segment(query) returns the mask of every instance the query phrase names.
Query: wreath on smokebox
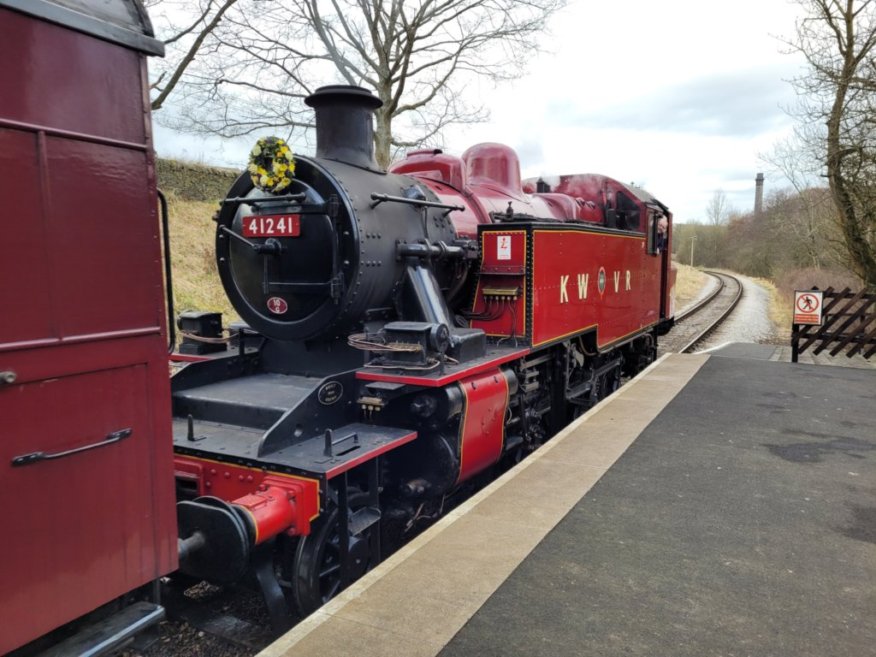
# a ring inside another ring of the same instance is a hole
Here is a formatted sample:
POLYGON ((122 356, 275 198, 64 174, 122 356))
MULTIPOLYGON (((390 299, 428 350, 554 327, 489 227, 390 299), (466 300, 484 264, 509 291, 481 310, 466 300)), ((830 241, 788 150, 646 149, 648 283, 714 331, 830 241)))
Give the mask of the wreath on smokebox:
POLYGON ((275 137, 259 138, 250 153, 248 170, 254 185, 265 192, 276 193, 283 191, 291 184, 291 178, 295 170, 295 164, 292 151, 283 139, 275 137))

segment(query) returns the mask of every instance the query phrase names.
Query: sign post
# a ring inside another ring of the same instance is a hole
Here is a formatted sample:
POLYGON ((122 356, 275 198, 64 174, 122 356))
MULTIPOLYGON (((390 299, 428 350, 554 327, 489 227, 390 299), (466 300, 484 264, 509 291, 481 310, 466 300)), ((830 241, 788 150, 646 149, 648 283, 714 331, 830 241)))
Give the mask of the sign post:
MULTIPOLYGON (((795 291, 793 315, 793 325, 792 330, 793 334, 797 334, 799 325, 812 325, 821 326, 823 322, 823 292, 819 290, 813 290, 799 291, 795 291)), ((798 362, 798 345, 795 339, 792 344, 792 356, 791 361, 795 363, 798 362)))

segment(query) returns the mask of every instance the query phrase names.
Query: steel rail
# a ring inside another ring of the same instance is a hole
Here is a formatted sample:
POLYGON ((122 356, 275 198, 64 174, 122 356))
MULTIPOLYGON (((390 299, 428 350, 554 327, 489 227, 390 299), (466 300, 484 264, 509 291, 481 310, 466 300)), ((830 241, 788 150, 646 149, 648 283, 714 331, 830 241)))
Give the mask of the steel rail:
POLYGON ((725 287, 725 282, 723 278, 715 272, 704 270, 703 273, 713 277, 719 282, 717 288, 701 300, 686 308, 676 316, 675 323, 677 324, 700 311, 715 299, 725 287))
MULTIPOLYGON (((679 353, 689 353, 696 345, 707 337, 725 320, 738 304, 742 297, 743 293, 743 287, 741 281, 732 275, 714 272, 706 272, 721 278, 725 277, 735 282, 737 286, 737 291, 733 300, 717 319, 711 323, 702 331, 689 341, 686 345, 679 349, 679 353)), ((724 288, 723 281, 720 290, 724 288)))

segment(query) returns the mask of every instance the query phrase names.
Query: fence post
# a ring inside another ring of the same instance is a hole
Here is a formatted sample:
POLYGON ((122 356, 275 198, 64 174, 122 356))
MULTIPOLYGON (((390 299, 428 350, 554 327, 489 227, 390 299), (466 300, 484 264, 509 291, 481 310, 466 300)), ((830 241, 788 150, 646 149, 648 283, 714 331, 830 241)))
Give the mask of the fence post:
POLYGON ((791 344, 792 348, 791 361, 793 363, 797 363, 798 359, 799 351, 798 352, 799 341, 798 324, 792 324, 792 336, 791 344))

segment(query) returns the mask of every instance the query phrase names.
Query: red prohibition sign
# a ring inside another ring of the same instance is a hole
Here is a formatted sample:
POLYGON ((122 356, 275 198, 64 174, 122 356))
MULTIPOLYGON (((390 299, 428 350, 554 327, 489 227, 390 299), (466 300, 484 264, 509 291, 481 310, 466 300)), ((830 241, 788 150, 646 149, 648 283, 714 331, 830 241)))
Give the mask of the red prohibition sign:
POLYGON ((800 312, 809 313, 813 313, 817 311, 819 306, 819 301, 817 296, 809 294, 802 294, 797 301, 797 307, 800 312))

